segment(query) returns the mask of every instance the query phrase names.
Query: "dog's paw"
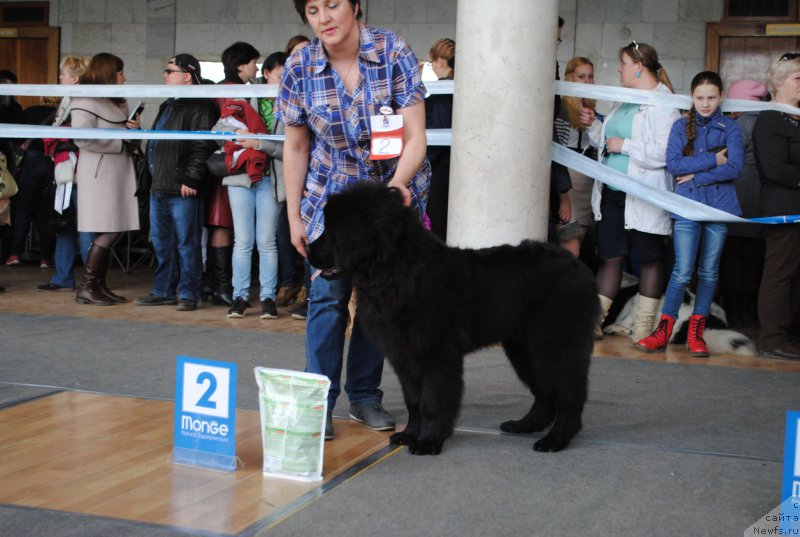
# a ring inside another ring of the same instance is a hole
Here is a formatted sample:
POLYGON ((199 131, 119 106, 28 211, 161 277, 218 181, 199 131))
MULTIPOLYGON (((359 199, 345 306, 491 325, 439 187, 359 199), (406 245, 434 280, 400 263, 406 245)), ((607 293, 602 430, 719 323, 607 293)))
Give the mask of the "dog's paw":
POLYGON ((543 452, 557 452, 565 448, 569 444, 569 440, 565 441, 559 438, 555 435, 548 434, 548 435, 534 443, 533 448, 534 451, 543 452))
POLYGON ((526 434, 534 432, 539 432, 544 430, 552 424, 554 417, 548 416, 539 416, 538 418, 532 419, 511 420, 501 423, 500 427, 501 431, 508 433, 521 434, 526 434))
POLYGON ((409 453, 416 455, 437 455, 441 453, 443 442, 444 441, 428 439, 429 440, 418 440, 409 444, 409 453))
POLYGON ((417 435, 412 434, 406 431, 403 431, 392 434, 389 438, 390 444, 395 445, 410 445, 417 440, 417 435))
POLYGON ((508 433, 521 434, 532 432, 528 427, 524 420, 511 420, 500 423, 500 427, 501 431, 508 433))

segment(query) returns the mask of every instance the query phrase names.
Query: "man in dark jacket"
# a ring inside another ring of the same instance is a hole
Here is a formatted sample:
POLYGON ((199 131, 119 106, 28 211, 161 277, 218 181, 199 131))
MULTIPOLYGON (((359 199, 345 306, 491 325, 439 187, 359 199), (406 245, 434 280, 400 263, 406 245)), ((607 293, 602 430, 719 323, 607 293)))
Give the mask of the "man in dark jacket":
MULTIPOLYGON (((202 268, 201 244, 203 217, 203 195, 208 179, 207 160, 216 147, 213 140, 150 140, 146 151, 147 167, 152 177, 150 200, 150 219, 151 235, 157 261, 152 293, 136 300, 137 306, 176 305, 179 312, 196 310, 202 288, 202 268)), ((211 99, 170 99, 160 106, 152 130, 209 131, 217 121, 220 112, 211 99)), ((188 54, 179 54, 169 60, 164 71, 164 80, 167 85, 189 85, 201 83, 200 65, 196 58, 188 54)))

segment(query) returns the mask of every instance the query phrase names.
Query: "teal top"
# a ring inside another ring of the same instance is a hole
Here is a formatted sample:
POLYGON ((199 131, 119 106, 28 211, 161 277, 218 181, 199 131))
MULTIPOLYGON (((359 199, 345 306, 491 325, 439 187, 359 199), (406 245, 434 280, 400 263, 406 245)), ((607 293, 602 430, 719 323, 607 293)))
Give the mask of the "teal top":
MULTIPOLYGON (((638 104, 625 103, 621 105, 613 115, 606 120, 605 134, 606 138, 618 137, 624 139, 632 139, 632 129, 634 116, 638 112, 640 105, 638 104)), ((615 153, 611 154, 606 154, 604 158, 604 164, 627 175, 629 162, 629 157, 621 153, 615 153)))

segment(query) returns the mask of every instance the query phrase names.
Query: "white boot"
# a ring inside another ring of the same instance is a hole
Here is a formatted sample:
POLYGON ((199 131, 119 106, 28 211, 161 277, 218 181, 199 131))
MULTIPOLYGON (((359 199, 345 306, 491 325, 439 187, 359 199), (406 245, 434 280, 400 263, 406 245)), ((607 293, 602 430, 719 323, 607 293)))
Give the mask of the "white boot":
POLYGON ((631 338, 634 343, 638 342, 650 335, 654 328, 656 316, 659 310, 660 302, 660 298, 651 298, 643 296, 639 294, 636 315, 632 328, 631 338))
POLYGON ((603 335, 602 326, 610 308, 613 303, 613 299, 607 297, 602 295, 598 295, 600 303, 601 308, 601 312, 595 330, 594 339, 602 339, 603 335))

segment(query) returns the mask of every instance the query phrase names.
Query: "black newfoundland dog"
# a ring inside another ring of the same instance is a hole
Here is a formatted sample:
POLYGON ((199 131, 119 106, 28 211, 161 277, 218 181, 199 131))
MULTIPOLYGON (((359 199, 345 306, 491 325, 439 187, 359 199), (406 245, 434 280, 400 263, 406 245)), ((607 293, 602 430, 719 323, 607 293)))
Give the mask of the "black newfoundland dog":
POLYGON ((463 388, 463 361, 466 353, 500 342, 520 379, 529 387, 535 399, 530 410, 522 419, 501 423, 502 431, 516 433, 550 431, 533 445, 536 451, 555 452, 565 448, 582 427, 581 416, 587 396, 588 370, 593 344, 593 329, 600 313, 595 280, 589 269, 559 246, 533 241, 476 250, 448 247, 422 227, 415 211, 403 206, 400 192, 367 181, 330 198, 325 208, 326 230, 308 249, 309 262, 322 271, 322 277, 350 276, 358 294, 358 312, 366 332, 388 359, 399 377, 409 417, 407 427, 389 438, 393 444, 408 445, 412 454, 438 454, 453 431, 459 412, 463 388))

